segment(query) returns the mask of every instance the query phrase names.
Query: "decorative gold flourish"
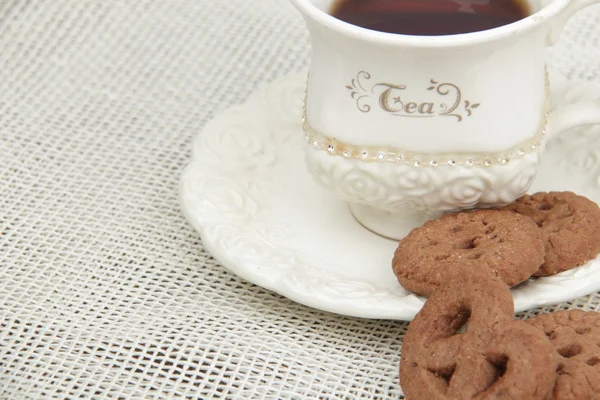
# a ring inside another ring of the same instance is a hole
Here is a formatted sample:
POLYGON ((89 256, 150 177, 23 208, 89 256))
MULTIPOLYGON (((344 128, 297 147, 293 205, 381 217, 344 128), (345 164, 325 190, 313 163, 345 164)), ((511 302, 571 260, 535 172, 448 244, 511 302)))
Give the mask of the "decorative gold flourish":
POLYGON ((440 83, 433 79, 429 80, 431 85, 426 90, 433 91, 440 96, 450 96, 451 105, 434 98, 429 102, 417 102, 406 100, 404 96, 408 87, 403 84, 396 84, 384 82, 374 84, 369 91, 364 86, 366 80, 371 80, 371 74, 361 70, 346 88, 351 91, 351 96, 356 102, 356 107, 365 114, 371 111, 371 106, 368 101, 371 96, 376 94, 376 90, 382 90, 378 95, 378 104, 382 110, 395 116, 419 118, 430 118, 438 116, 449 116, 457 118, 458 122, 463 121, 463 112, 469 116, 473 115, 473 110, 479 107, 481 103, 473 103, 468 100, 464 102, 464 110, 459 110, 462 100, 462 93, 459 87, 452 83, 440 83))
POLYGON ((368 72, 360 71, 357 75, 357 77, 351 81, 351 85, 346 86, 347 89, 351 91, 351 95, 353 99, 355 99, 357 107, 361 112, 366 113, 371 112, 371 106, 365 103, 361 103, 362 100, 370 96, 370 92, 364 88, 363 84, 360 80, 370 80, 371 76, 368 72))
MULTIPOLYGON (((306 96, 303 111, 303 128, 307 142, 317 149, 324 150, 332 155, 350 159, 377 162, 389 162, 410 165, 415 168, 424 167, 432 167, 430 168, 463 166, 470 167, 489 167, 493 165, 507 165, 511 160, 520 158, 528 154, 540 151, 546 135, 550 108, 550 86, 548 72, 546 71, 545 89, 546 93, 544 107, 539 128, 534 136, 501 153, 491 154, 469 154, 465 153, 427 154, 411 152, 404 149, 373 146, 358 146, 342 142, 324 135, 314 130, 308 121, 306 113, 306 96)), ((468 115, 471 115, 473 109, 477 109, 480 104, 464 101, 464 108, 468 115)), ((452 89, 451 84, 438 84, 434 81, 432 90, 437 90, 444 85, 448 85, 441 89, 443 93, 452 89)), ((446 107, 447 116, 455 116, 452 110, 457 108, 461 101, 459 97, 458 103, 446 107)), ((392 96, 391 101, 397 101, 392 96)))
POLYGON ((438 115, 445 116, 453 116, 457 118, 460 123, 463 118, 461 114, 454 113, 460 104, 462 98, 462 94, 460 89, 455 85, 451 83, 444 83, 437 85, 439 83, 432 79, 429 81, 436 86, 433 86, 427 89, 429 90, 436 89, 437 93, 443 96, 446 96, 453 92, 455 99, 454 103, 450 106, 447 106, 444 102, 440 106, 443 111, 438 115))

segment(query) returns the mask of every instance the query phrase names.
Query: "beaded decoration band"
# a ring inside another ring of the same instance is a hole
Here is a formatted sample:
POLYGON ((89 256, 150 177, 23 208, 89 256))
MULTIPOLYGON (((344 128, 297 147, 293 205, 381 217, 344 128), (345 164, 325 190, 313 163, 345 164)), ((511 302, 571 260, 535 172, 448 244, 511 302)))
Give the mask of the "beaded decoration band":
POLYGON ((489 167, 493 165, 505 165, 514 160, 539 149, 547 132, 550 106, 550 86, 548 73, 546 70, 545 84, 546 96, 544 108, 542 115, 542 121, 535 135, 504 152, 492 154, 445 153, 431 154, 411 152, 403 149, 372 146, 358 146, 342 142, 317 132, 310 124, 307 117, 307 102, 308 82, 306 86, 302 120, 302 124, 306 139, 309 144, 319 150, 327 151, 330 155, 370 162, 388 162, 407 165, 415 167, 427 166, 433 168, 445 166, 451 167, 458 166, 472 167, 477 166, 489 167))

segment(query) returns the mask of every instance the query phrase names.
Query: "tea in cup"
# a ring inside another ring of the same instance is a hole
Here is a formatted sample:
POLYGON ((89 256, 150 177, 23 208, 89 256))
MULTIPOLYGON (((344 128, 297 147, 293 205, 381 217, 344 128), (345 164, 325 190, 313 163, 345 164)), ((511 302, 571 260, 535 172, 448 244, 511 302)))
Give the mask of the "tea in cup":
POLYGON ((387 237, 398 239, 426 220, 447 212, 504 205, 526 193, 535 178, 540 157, 549 138, 574 125, 600 122, 600 103, 576 104, 550 114, 550 86, 546 65, 545 47, 556 42, 565 23, 577 11, 600 0, 290 0, 305 16, 311 37, 313 55, 308 79, 303 125, 307 141, 305 152, 308 169, 314 179, 346 201, 357 220, 370 230, 387 237))

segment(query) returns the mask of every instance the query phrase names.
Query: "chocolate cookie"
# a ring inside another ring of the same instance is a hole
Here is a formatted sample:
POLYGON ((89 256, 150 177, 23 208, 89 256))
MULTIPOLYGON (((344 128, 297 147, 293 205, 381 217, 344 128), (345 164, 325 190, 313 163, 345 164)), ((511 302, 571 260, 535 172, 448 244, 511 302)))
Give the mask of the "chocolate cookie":
POLYGON ((545 276, 554 274, 574 268, 597 256, 600 251, 600 208, 593 202, 586 198, 570 192, 554 192, 546 193, 542 192, 531 195, 526 195, 502 209, 513 211, 532 218, 541 229, 546 249, 545 261, 535 276, 545 276))
POLYGON ((412 400, 451 399, 545 399, 551 391, 554 382, 557 362, 550 342, 540 331, 520 321, 513 321, 513 301, 508 288, 501 280, 480 271, 463 271, 433 293, 422 309, 409 326, 403 342, 400 369, 401 384, 407 398, 412 400))
POLYGON ((419 228, 414 229, 407 237, 401 240, 393 258, 393 269, 401 285, 407 289, 420 295, 429 296, 444 282, 462 269, 480 269, 500 278, 507 284, 512 286, 524 281, 537 271, 544 260, 544 247, 540 230, 531 219, 509 211, 487 210, 447 215, 437 220, 429 221, 419 228))
POLYGON ((544 314, 525 321, 543 331, 554 345, 559 360, 557 372, 558 376, 550 399, 563 400, 584 400, 600 398, 600 313, 575 310, 573 311, 559 311, 548 314, 544 314))

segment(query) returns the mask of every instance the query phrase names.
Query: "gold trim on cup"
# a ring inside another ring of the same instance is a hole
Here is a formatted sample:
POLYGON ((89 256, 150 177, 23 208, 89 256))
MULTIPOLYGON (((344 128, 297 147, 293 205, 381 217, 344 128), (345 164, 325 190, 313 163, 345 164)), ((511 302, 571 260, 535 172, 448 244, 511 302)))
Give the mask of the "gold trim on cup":
POLYGON ((308 81, 306 87, 303 111, 302 123, 306 141, 316 149, 326 151, 329 155, 368 162, 389 162, 411 166, 415 168, 424 167, 434 168, 463 166, 468 167, 490 167, 494 165, 504 165, 509 164, 511 160, 521 158, 530 153, 539 152, 547 132, 550 107, 550 85, 548 72, 546 70, 545 83, 545 103, 539 128, 534 136, 503 152, 487 154, 470 153, 444 153, 432 154, 412 152, 405 149, 376 146, 359 146, 346 143, 324 135, 312 128, 307 117, 307 103, 308 81))

